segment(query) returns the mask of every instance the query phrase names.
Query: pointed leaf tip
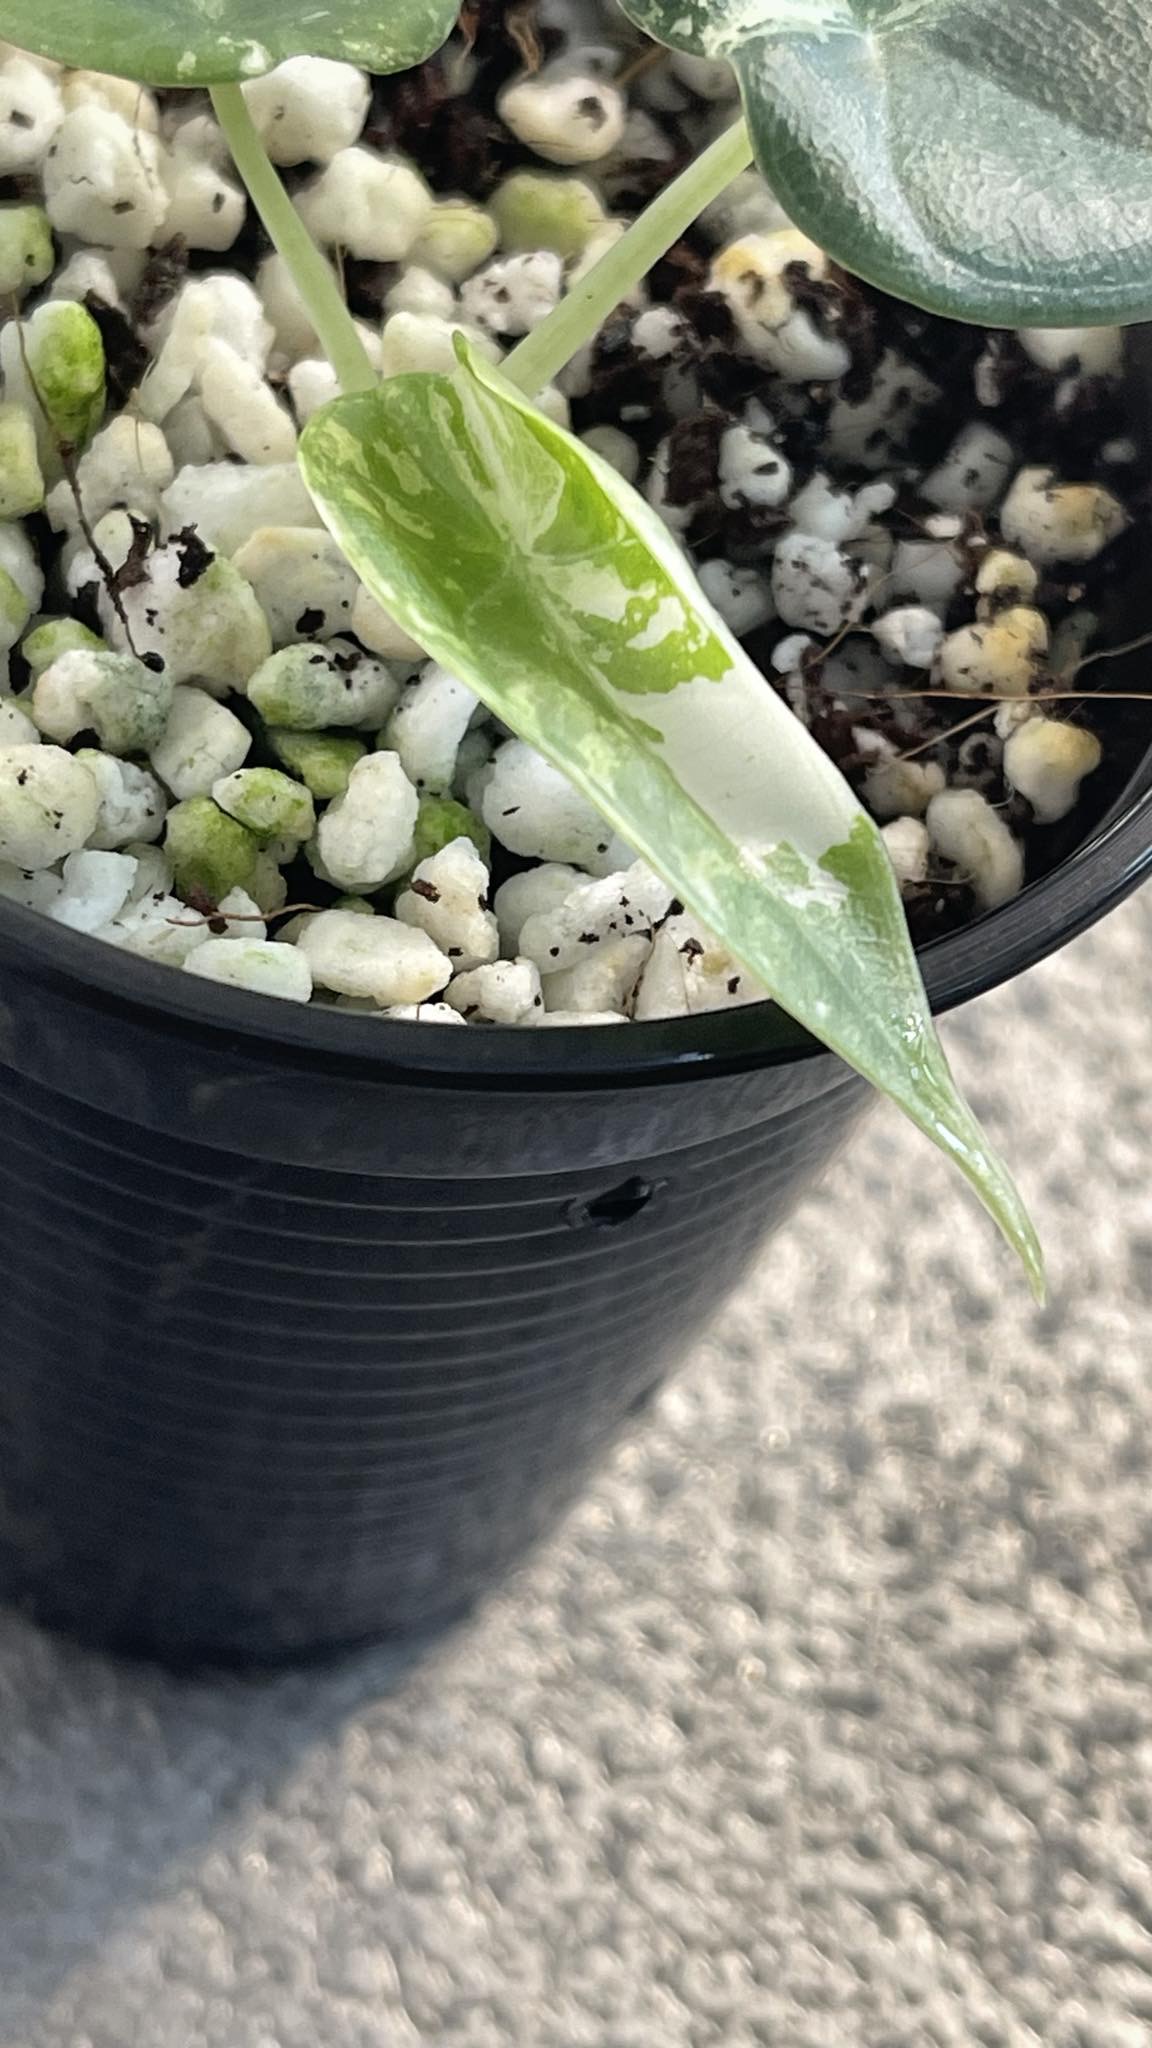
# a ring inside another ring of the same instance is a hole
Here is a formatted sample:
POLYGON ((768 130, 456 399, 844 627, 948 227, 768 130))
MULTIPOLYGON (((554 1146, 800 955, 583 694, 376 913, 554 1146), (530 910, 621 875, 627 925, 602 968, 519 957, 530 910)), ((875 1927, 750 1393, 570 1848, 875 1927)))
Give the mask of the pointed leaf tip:
POLYGON ((580 442, 542 416, 465 346, 455 375, 406 375, 332 404, 308 423, 300 450, 306 480, 327 525, 372 593, 415 639, 462 679, 517 733, 556 764, 790 1014, 889 1095, 961 1166, 1036 1280, 1040 1255, 1018 1195, 957 1090, 938 1042, 885 844, 845 781, 711 609, 685 556, 642 498, 580 442))

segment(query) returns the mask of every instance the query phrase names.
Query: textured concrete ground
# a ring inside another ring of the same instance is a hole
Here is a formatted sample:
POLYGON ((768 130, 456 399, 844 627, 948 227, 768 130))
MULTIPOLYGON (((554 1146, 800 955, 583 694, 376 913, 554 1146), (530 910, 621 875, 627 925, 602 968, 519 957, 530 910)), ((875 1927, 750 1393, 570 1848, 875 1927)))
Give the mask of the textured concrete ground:
POLYGON ((623 1449, 559 1539, 475 1625, 413 1674, 376 1655, 327 1673, 194 1686, 111 1666, 0 1623, 0 2041, 4 2048, 1002 2048, 1147 2048, 1152 2041, 1152 1173, 1152 896, 1052 964, 952 1027, 959 1065, 1035 1200, 1055 1269, 1052 1305, 1037 1312, 956 1184, 894 1117, 881 1115, 777 1244, 641 1437, 623 1449))

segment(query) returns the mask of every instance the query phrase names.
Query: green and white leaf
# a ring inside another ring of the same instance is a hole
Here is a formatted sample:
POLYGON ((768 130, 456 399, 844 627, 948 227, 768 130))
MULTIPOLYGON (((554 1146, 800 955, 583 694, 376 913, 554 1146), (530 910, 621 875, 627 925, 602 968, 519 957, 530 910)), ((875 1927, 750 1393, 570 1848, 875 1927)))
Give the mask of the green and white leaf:
POLYGON ((644 500, 578 441, 545 419, 461 343, 461 365, 454 377, 407 375, 338 401, 310 422, 302 441, 303 473, 325 521, 374 595, 434 657, 465 679, 503 720, 562 769, 789 1012, 894 1099, 962 1167, 1038 1281, 1041 1254, 1017 1193, 955 1087, 935 1031, 882 838, 834 767, 758 672, 707 602, 685 558, 644 500))
POLYGON ((1146 0, 621 0, 627 14, 654 38, 681 49, 731 60, 738 73, 759 162, 781 203, 805 231, 840 262, 878 286, 928 308, 993 325, 1086 325, 1124 323, 1152 316, 1152 9, 1146 0))
POLYGON ((240 80, 260 75, 291 56, 308 55, 341 59, 387 74, 422 62, 446 40, 459 13, 459 0, 329 0, 329 4, 300 4, 300 0, 4 0, 1 25, 5 37, 20 46, 74 66, 95 68, 156 85, 191 86, 240 80))

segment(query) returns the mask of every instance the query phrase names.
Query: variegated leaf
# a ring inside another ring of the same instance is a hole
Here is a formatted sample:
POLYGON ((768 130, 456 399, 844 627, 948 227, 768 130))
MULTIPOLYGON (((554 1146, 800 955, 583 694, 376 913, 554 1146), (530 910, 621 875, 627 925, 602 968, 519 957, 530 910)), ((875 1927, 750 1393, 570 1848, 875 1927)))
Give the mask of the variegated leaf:
POLYGON ((880 835, 838 772, 752 664, 706 600, 686 559, 643 499, 578 441, 544 418, 463 345, 456 376, 399 376, 372 392, 341 399, 311 421, 302 443, 304 474, 325 520, 372 592, 417 640, 471 685, 497 714, 566 773, 791 1014, 887 1093, 962 1167, 1035 1275, 1040 1253, 1015 1189, 956 1089, 933 1025, 893 874, 880 835))

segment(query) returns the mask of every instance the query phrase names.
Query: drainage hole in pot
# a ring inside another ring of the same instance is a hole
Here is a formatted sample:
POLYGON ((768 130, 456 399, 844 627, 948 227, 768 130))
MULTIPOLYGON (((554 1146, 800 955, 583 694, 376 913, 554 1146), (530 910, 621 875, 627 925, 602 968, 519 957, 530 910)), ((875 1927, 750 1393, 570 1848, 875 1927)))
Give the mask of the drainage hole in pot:
POLYGON ((592 1226, 600 1228, 613 1228, 633 1220, 646 1208, 657 1191, 657 1185, 636 1176, 618 1186, 586 1202, 580 1201, 571 1204, 567 1212, 569 1223, 575 1227, 592 1226))

